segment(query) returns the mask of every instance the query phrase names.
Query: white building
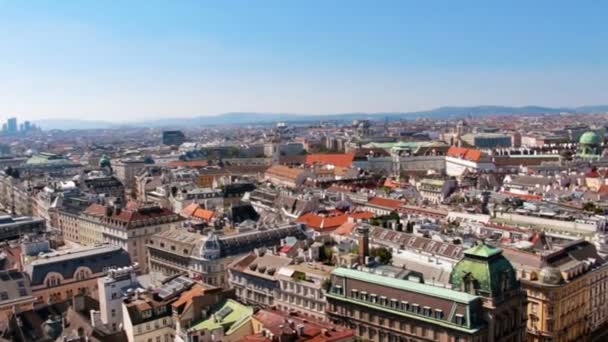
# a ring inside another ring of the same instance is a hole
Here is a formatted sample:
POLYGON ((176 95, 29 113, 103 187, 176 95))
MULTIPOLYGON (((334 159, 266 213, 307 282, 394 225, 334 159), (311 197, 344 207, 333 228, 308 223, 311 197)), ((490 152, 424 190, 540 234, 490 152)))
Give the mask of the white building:
POLYGON ((129 292, 136 290, 139 286, 136 276, 137 267, 126 267, 122 268, 110 270, 106 276, 98 279, 98 284, 100 311, 98 312, 100 321, 92 320, 94 326, 99 323, 103 324, 106 328, 112 332, 121 331, 123 324, 123 318, 122 303, 125 295, 129 292))
POLYGON ((460 176, 466 171, 475 173, 480 171, 483 172, 492 171, 496 170, 496 166, 488 156, 483 156, 480 150, 466 148, 462 148, 453 146, 448 151, 446 157, 446 174, 449 176, 460 176))

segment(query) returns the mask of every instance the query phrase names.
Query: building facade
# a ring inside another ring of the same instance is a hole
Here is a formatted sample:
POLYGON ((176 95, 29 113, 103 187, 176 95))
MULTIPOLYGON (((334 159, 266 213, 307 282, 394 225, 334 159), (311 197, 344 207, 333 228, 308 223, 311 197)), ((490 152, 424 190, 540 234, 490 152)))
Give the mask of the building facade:
POLYGON ((78 230, 78 240, 81 245, 90 246, 102 243, 107 243, 124 248, 129 254, 134 262, 138 263, 143 273, 147 273, 147 261, 146 242, 155 234, 177 228, 181 222, 181 217, 167 209, 156 206, 140 206, 136 204, 131 204, 126 207, 96 204, 91 204, 77 219, 76 226, 78 230))
POLYGON ((482 244, 465 251, 465 256, 454 268, 450 277, 450 288, 430 285, 415 281, 390 277, 353 269, 338 268, 332 272, 330 289, 327 294, 328 306, 327 315, 332 322, 344 324, 355 330, 360 337, 373 341, 515 341, 525 341, 525 295, 515 277, 515 273, 511 265, 502 255, 501 250, 482 244))
POLYGON ((111 268, 131 266, 131 262, 128 253, 118 246, 110 246, 106 245, 95 247, 64 251, 60 253, 43 254, 36 260, 30 262, 24 267, 31 283, 32 295, 36 297, 36 304, 54 303, 69 299, 78 294, 83 294, 98 298, 97 279, 106 275, 111 268))

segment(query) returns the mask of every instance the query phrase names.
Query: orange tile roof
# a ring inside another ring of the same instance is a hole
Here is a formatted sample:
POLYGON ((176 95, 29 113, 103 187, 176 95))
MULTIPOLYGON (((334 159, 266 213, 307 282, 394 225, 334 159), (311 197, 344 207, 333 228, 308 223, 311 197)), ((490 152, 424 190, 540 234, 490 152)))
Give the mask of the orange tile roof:
POLYGON ((334 231, 335 234, 342 235, 346 236, 351 234, 354 228, 356 227, 357 223, 353 222, 346 222, 343 224, 334 231))
POLYGON ((187 206, 181 211, 181 215, 188 218, 196 218, 208 221, 215 215, 214 211, 205 209, 200 206, 199 204, 195 203, 191 203, 191 204, 187 206))
POLYGON ((119 211, 113 210, 108 217, 107 212, 106 213, 107 208, 103 205, 95 203, 86 208, 84 212, 86 214, 106 219, 110 219, 124 223, 130 228, 131 224, 138 221, 142 221, 154 218, 172 216, 176 215, 173 212, 165 208, 158 207, 152 208, 149 210, 143 207, 140 207, 132 201, 127 206, 119 211))
POLYGON ((351 167, 354 157, 354 153, 348 153, 344 154, 308 154, 305 161, 307 165, 322 164, 330 164, 341 167, 351 167))
POLYGON ((542 200, 543 197, 540 195, 525 194, 521 194, 505 191, 501 192, 506 195, 507 195, 520 198, 520 199, 533 200, 542 200))
POLYGON ((215 213, 213 211, 201 208, 199 208, 194 212, 192 216, 194 217, 208 221, 212 219, 215 213))
POLYGON ((369 205, 370 204, 378 206, 390 208, 395 209, 397 209, 406 203, 403 201, 392 199, 380 197, 374 197, 368 200, 369 205))
POLYGON ((337 228, 341 225, 348 220, 348 216, 345 214, 330 215, 326 216, 310 212, 300 216, 296 221, 297 222, 306 224, 309 228, 316 230, 329 230, 337 228))
POLYGON ((454 146, 453 146, 448 149, 447 156, 453 157, 460 158, 472 161, 479 161, 481 158, 481 151, 476 149, 458 147, 454 146))
POLYGON ((198 208, 199 210, 199 204, 195 203, 192 203, 182 209, 181 214, 183 216, 187 217, 191 217, 198 208))
POLYGON ((374 217, 374 213, 367 211, 359 211, 348 214, 350 217, 356 220, 359 219, 370 219, 374 217))
POLYGON ((199 295, 203 295, 205 291, 206 288, 204 287, 200 284, 196 283, 188 290, 182 293, 176 301, 172 303, 172 307, 176 308, 184 304, 189 303, 191 302, 193 298, 199 295))
POLYGON ((292 168, 287 166, 281 165, 274 165, 272 166, 266 170, 266 175, 282 177, 291 179, 295 179, 305 170, 297 168, 292 168))

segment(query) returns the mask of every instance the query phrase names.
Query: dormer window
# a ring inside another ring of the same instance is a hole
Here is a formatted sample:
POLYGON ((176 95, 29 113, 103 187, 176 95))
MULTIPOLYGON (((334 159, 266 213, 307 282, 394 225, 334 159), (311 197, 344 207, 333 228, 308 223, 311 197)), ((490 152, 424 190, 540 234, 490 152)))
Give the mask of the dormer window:
POLYGON ((353 289, 352 288, 351 293, 352 298, 357 299, 358 299, 358 296, 359 294, 357 289, 353 289))
POLYGON ((407 311, 409 310, 409 303, 407 301, 403 301, 402 300, 401 305, 402 310, 407 311))
POLYGON ((455 323, 461 325, 465 325, 466 323, 466 321, 464 315, 460 314, 456 314, 455 317, 455 323))
POLYGON ((418 309, 420 309, 419 305, 414 303, 414 304, 411 305, 411 311, 414 313, 418 314, 420 310, 418 309))
POLYGON ((440 309, 435 309, 435 318, 438 319, 443 319, 443 311, 440 309))
POLYGON ((344 293, 342 291, 342 286, 340 285, 335 285, 334 288, 334 293, 342 295, 340 294, 344 293))
POLYGON ((143 312, 142 310, 141 316, 142 314, 142 318, 148 318, 152 316, 152 311, 150 310, 144 310, 143 312))

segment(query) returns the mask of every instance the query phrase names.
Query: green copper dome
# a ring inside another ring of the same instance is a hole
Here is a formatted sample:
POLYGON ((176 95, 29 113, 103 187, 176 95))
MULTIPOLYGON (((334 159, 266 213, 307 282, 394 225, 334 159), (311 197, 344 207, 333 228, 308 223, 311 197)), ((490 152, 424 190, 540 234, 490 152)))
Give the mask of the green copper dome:
POLYGON ((595 132, 591 131, 585 133, 580 137, 579 142, 580 144, 593 145, 600 145, 602 140, 599 135, 595 132))
POLYGON ((102 155, 99 161, 99 166, 102 167, 111 167, 111 162, 109 156, 105 155, 102 155))
POLYGON ((450 276, 450 282, 454 289, 486 297, 495 297, 499 296, 505 292, 517 287, 517 282, 515 270, 511 264, 502 254, 502 250, 481 242, 464 252, 464 258, 455 265, 450 276))

